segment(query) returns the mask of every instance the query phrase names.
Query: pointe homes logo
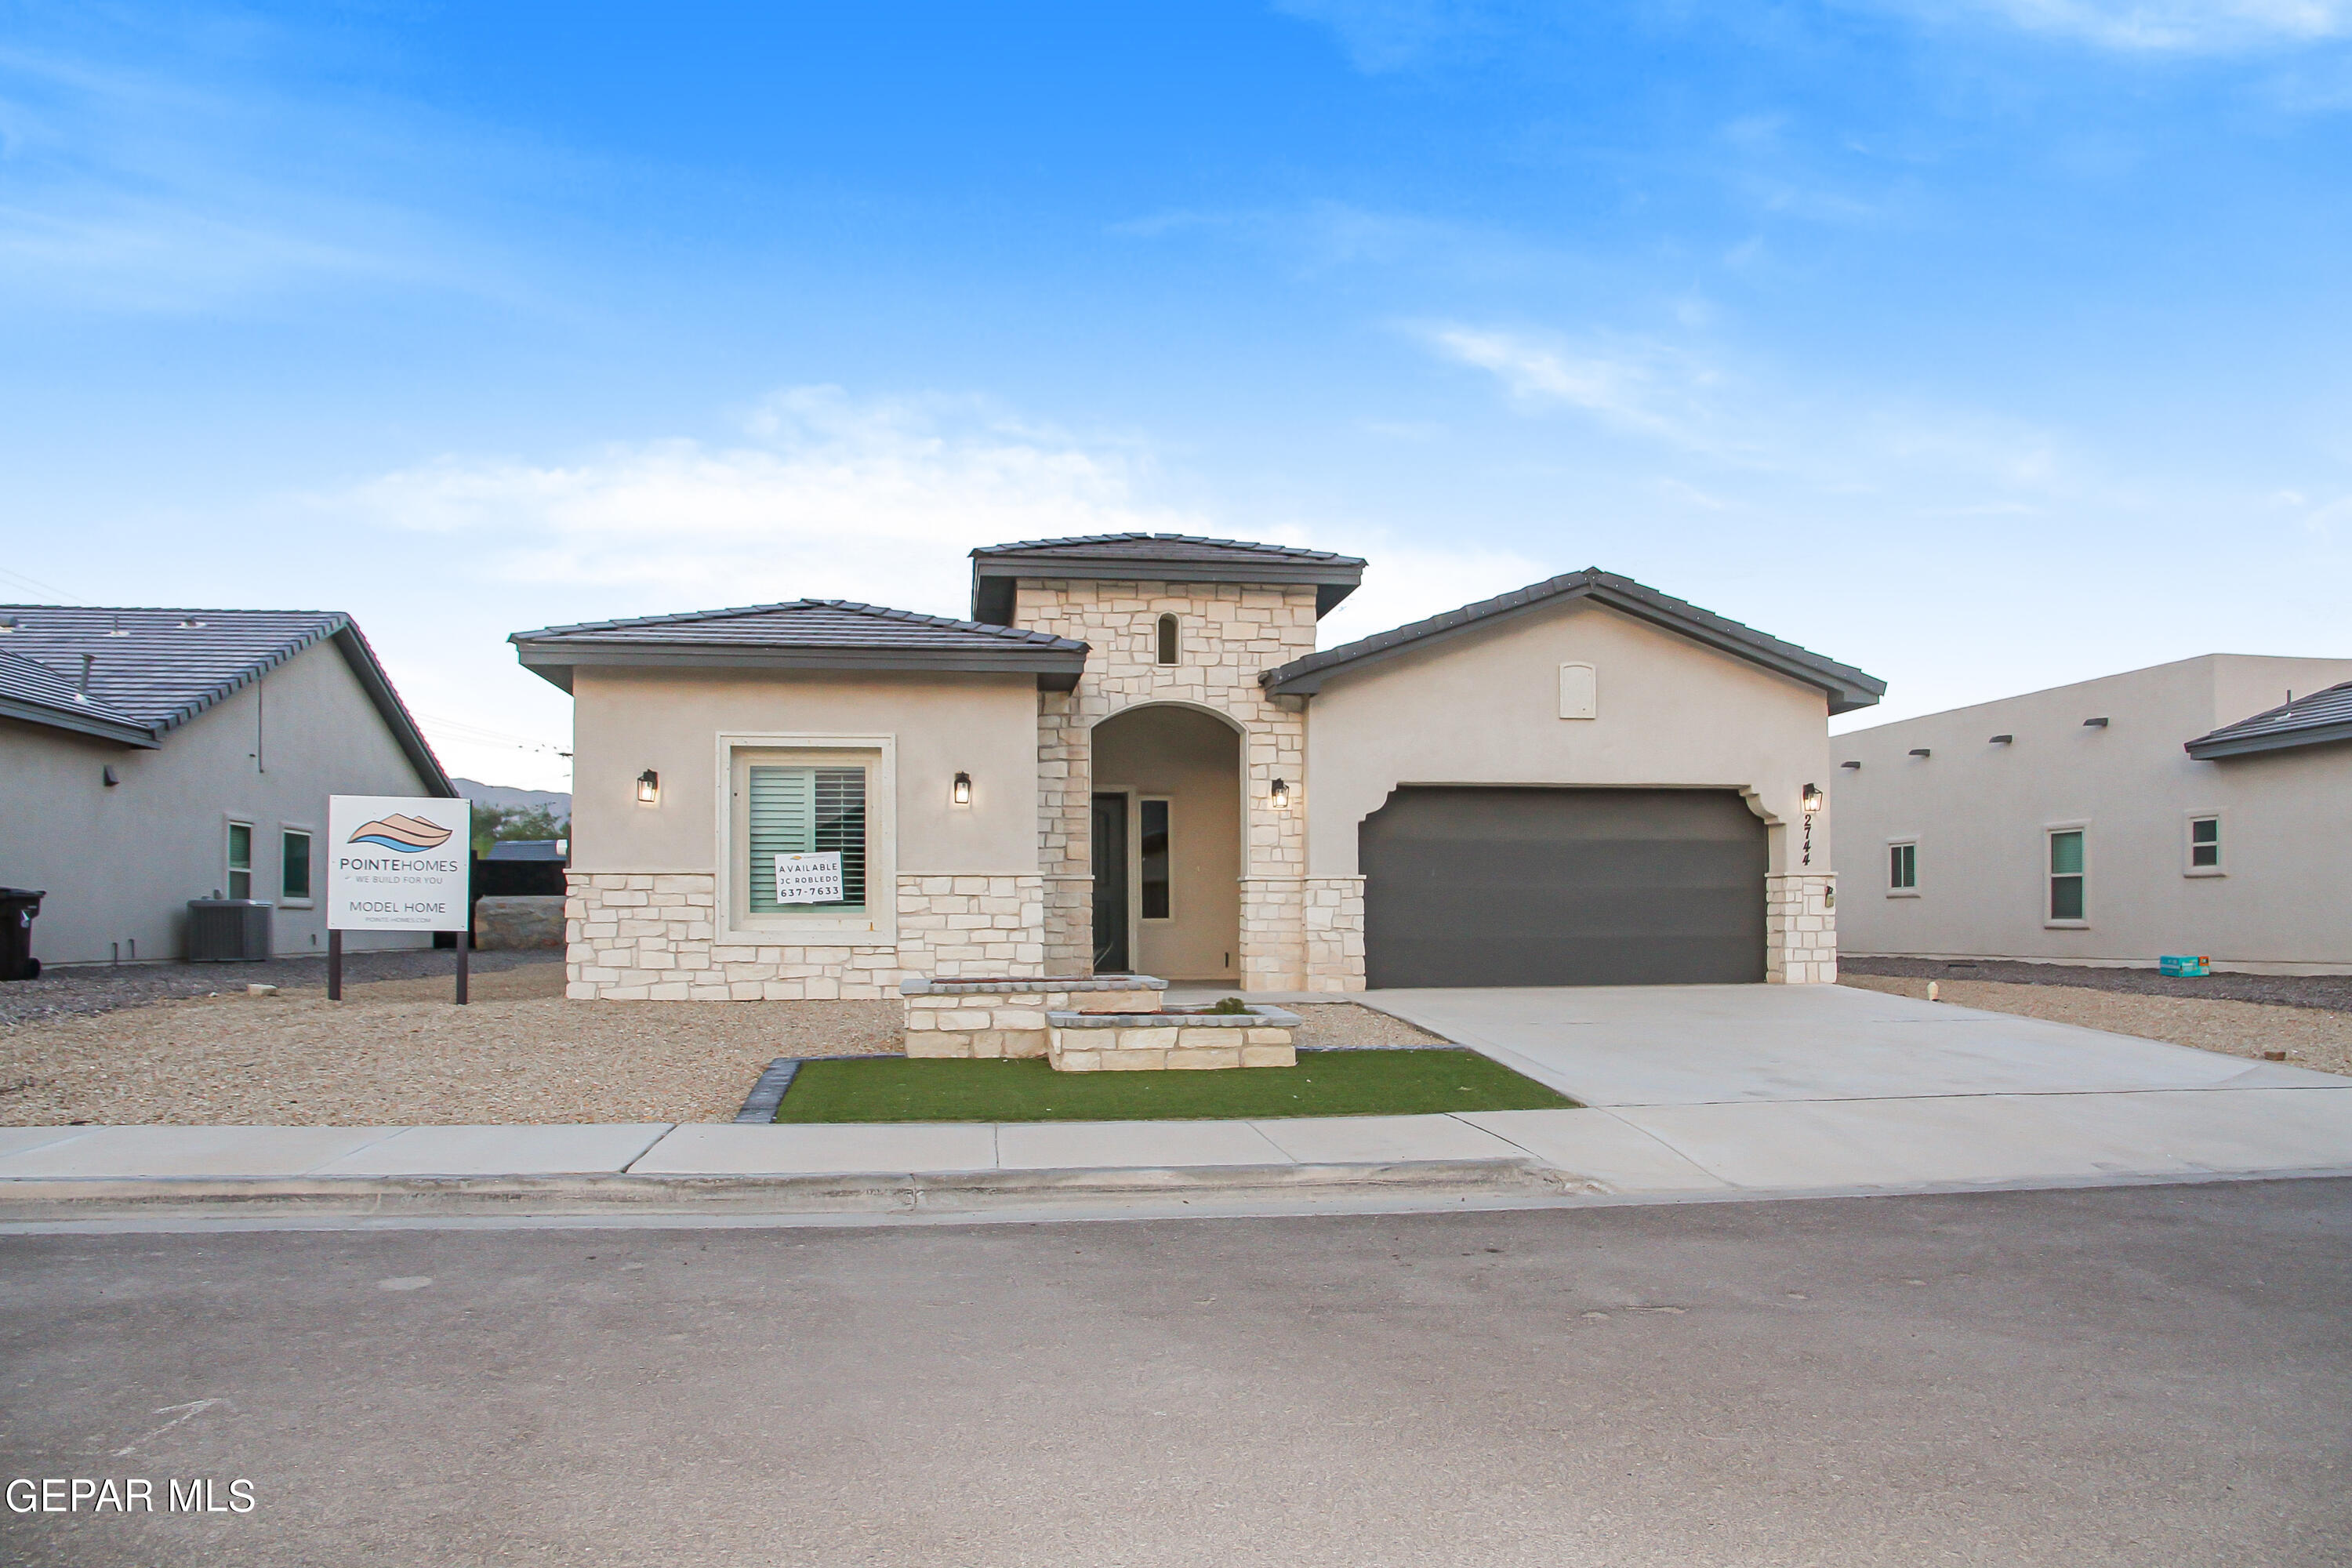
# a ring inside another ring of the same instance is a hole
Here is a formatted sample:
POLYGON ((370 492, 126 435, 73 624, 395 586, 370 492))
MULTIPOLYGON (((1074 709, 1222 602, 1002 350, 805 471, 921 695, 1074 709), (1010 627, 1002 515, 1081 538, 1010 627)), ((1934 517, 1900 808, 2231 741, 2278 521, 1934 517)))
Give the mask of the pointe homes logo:
POLYGON ((398 851, 417 852, 439 847, 452 837, 452 828, 396 813, 384 817, 364 823, 352 834, 347 842, 352 844, 370 844, 398 851))

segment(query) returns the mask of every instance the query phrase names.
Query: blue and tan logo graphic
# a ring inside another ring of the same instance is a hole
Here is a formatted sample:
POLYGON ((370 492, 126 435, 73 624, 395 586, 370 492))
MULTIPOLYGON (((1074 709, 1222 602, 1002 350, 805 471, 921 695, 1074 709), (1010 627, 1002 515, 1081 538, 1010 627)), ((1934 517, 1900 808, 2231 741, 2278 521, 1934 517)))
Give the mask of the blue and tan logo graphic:
POLYGON ((351 837, 349 843, 367 843, 399 851, 415 852, 436 848, 447 841, 452 835, 451 828, 400 814, 362 824, 351 837))

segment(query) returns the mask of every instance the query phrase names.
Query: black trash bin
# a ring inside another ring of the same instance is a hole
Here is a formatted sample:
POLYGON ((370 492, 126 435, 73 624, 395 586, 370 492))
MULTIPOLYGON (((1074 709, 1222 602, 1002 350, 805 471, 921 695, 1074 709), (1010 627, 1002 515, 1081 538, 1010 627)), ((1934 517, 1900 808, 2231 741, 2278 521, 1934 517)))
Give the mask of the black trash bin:
POLYGON ((38 915, 45 891, 13 888, 0 888, 0 982, 36 979, 40 973, 40 963, 31 955, 30 931, 33 920, 38 915))

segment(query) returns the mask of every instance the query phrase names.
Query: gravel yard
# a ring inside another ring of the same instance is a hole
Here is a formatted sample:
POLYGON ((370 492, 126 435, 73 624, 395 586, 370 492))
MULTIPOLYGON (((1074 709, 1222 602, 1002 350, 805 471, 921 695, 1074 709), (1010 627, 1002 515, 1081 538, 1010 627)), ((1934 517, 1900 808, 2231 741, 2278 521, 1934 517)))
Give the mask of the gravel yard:
MULTIPOLYGON (((83 972, 81 985, 51 991, 25 1022, 0 1026, 0 1126, 73 1123, 338 1125, 730 1121, 762 1069, 775 1058, 898 1051, 901 1011, 898 1001, 783 1003, 572 1002, 562 999, 563 965, 530 955, 478 954, 468 1007, 451 1005, 450 953, 371 955, 367 972, 393 977, 353 983, 355 960, 340 1005, 324 1000, 322 977, 293 963, 83 972), (310 986, 260 997, 227 988, 230 968, 310 986)), ((1299 1044, 1319 1046, 1426 1046, 1435 1038, 1402 1021, 1347 1004, 1303 1006, 1299 1044)))
MULTIPOLYGON (((2352 1076, 2352 1013, 2312 1005, 2290 1005, 2203 997, 2143 994, 2081 985, 1941 978, 1940 998, 1955 1005, 2071 1024, 2256 1059, 2266 1050, 2285 1049, 2287 1065, 2352 1076)), ((1848 986, 1924 999, 1929 981, 1925 977, 1860 974, 1847 970, 1840 981, 1848 986)))
POLYGON ((1843 957, 1840 963, 1841 974, 1947 980, 1976 980, 2089 989, 2144 995, 2266 1004, 2292 1007, 2352 1011, 2352 975, 2279 975, 2221 973, 2200 978, 2167 976, 2155 969, 2106 965, 2065 965, 2011 960, 1953 960, 1877 957, 1843 957))

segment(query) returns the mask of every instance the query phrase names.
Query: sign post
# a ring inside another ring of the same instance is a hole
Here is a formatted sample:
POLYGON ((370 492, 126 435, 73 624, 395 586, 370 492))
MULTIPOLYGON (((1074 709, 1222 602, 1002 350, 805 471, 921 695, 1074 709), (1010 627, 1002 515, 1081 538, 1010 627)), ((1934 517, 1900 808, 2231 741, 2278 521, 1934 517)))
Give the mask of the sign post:
POLYGON ((467 1004, 470 932, 470 802, 461 799, 331 795, 329 801, 329 999, 341 1000, 341 932, 347 930, 457 931, 456 1003, 467 1004))

